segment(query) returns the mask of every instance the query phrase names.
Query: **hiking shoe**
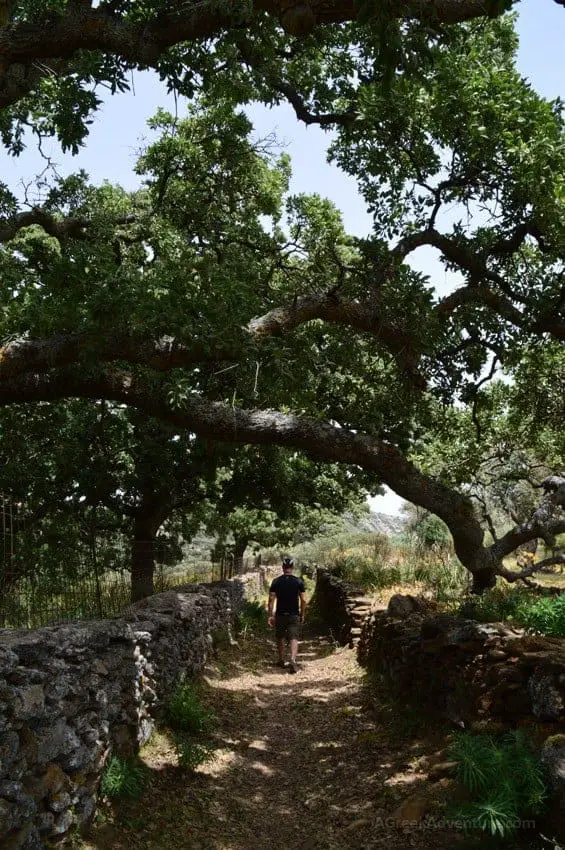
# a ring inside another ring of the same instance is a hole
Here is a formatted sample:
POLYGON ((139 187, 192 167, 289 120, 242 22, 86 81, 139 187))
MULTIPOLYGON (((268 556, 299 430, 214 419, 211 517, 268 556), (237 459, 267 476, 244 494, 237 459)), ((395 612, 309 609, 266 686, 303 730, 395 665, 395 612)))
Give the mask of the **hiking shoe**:
POLYGON ((282 661, 277 661, 275 665, 276 667, 284 669, 286 668, 286 662, 282 661))
POLYGON ((293 674, 297 673, 298 668, 295 660, 290 660, 289 664, 288 665, 289 672, 293 674))

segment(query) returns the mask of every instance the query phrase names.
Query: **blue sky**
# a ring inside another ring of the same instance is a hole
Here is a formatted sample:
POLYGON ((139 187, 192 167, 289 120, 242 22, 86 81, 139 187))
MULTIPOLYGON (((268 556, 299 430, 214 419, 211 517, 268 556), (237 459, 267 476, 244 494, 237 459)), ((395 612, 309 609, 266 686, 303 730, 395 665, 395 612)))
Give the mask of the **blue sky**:
MULTIPOLYGON (((150 137, 145 122, 161 105, 174 111, 174 100, 167 97, 163 86, 154 73, 136 75, 134 92, 110 98, 97 115, 85 148, 75 157, 65 157, 52 145, 45 146, 59 166, 60 173, 68 173, 83 168, 95 183, 107 179, 130 189, 138 185, 138 178, 132 172, 137 154, 150 137)), ((354 181, 326 162, 326 152, 329 136, 318 128, 299 125, 291 108, 282 106, 271 110, 258 106, 249 111, 258 135, 262 136, 275 130, 280 140, 284 142, 293 162, 292 191, 317 192, 330 198, 341 209, 347 230, 357 235, 369 233, 371 221, 357 192, 354 181)), ((520 45, 518 65, 521 72, 539 93, 549 98, 565 95, 563 80, 565 76, 565 9, 551 0, 523 0, 518 4, 520 45)), ((29 183, 45 166, 36 151, 31 149, 16 160, 0 152, 1 179, 14 189, 24 181, 29 183)), ((432 251, 422 250, 416 264, 429 275, 444 277, 444 271, 436 262, 432 251)), ((401 501, 393 493, 371 501, 375 509, 387 512, 397 512, 401 501)), ((436 279, 436 284, 441 288, 442 280, 436 279)))

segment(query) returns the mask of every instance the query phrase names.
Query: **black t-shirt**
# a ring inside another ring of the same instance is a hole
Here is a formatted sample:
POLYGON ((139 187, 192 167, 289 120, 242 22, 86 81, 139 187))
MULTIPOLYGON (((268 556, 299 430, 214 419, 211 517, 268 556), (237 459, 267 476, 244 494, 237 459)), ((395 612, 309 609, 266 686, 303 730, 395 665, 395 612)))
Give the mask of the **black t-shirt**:
POLYGON ((270 589, 270 593, 275 593, 277 599, 276 614, 299 614, 299 594, 305 592, 305 586, 303 580, 292 574, 283 574, 272 581, 270 589))

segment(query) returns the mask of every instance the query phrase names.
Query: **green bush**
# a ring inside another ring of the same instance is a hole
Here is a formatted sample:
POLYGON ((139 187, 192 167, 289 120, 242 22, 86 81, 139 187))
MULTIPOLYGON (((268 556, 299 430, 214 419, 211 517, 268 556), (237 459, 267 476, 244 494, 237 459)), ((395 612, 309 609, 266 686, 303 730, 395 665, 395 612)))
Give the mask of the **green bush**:
POLYGON ((307 593, 313 593, 315 586, 315 580, 312 576, 302 573, 301 578, 304 583, 307 593))
POLYGON ((524 627, 531 631, 554 637, 565 637, 565 594, 553 597, 546 597, 531 601, 518 612, 518 616, 524 627))
POLYGON ((123 759, 117 756, 112 756, 106 766, 101 780, 100 791, 103 796, 113 799, 122 796, 137 798, 143 793, 148 777, 148 768, 138 759, 123 759))
POLYGON ((215 751, 215 747, 212 742, 208 741, 196 740, 188 735, 186 732, 176 731, 174 734, 174 741, 177 752, 179 766, 185 770, 193 770, 198 766, 210 760, 213 756, 215 751))
POLYGON ((470 803, 459 805, 452 813, 454 819, 462 820, 471 828, 478 828, 496 837, 505 837, 514 832, 520 820, 541 813, 547 796, 547 792, 542 765, 534 753, 524 731, 508 732, 498 740, 484 735, 456 734, 449 751, 449 757, 457 763, 457 777, 470 793, 473 799, 470 803))
POLYGON ((532 599, 531 595, 525 588, 513 587, 503 584, 497 584, 497 586, 487 591, 480 596, 475 596, 465 599, 459 609, 459 615, 482 622, 496 622, 521 618, 523 612, 531 603, 532 599))
POLYGON ((554 637, 565 637, 565 595, 550 597, 534 597, 526 588, 510 587, 501 584, 477 597, 466 599, 458 610, 461 615, 483 622, 494 622, 508 620, 513 620, 530 631, 554 637))
POLYGON ((259 602, 246 601, 243 608, 238 617, 237 628, 240 633, 255 632, 266 629, 267 625, 267 612, 264 606, 259 602))
POLYGON ((348 582, 356 584, 364 588, 373 588, 378 589, 394 585, 401 582, 402 578, 401 571, 395 567, 386 567, 376 564, 374 560, 363 555, 350 554, 337 557, 329 566, 330 571, 336 576, 348 582))
POLYGON ((444 604, 452 606, 459 600, 469 585, 469 575, 465 568, 455 559, 444 561, 433 556, 429 558, 419 557, 413 567, 413 580, 426 586, 432 590, 437 601, 444 604))
POLYGON ((201 697, 193 683, 182 679, 178 683, 167 707, 167 719, 170 726, 173 730, 191 732, 196 734, 209 731, 214 727, 216 719, 212 710, 203 704, 201 697))

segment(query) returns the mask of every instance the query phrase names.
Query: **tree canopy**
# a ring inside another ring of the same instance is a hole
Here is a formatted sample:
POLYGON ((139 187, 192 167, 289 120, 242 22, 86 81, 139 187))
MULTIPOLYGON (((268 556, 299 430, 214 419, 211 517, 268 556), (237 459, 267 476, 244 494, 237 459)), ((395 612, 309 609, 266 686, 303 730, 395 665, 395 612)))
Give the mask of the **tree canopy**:
POLYGON ((3 405, 80 397, 120 403, 216 442, 287 446, 318 459, 363 469, 408 500, 438 515, 452 532, 456 552, 480 590, 506 571, 502 559, 525 541, 564 533, 565 482, 560 475, 563 453, 562 343, 565 337, 563 270, 565 151, 561 103, 542 100, 515 69, 516 37, 506 1, 443 0, 432 3, 201 2, 170 10, 155 3, 77 3, 15 6, 13 22, 0 33, 0 100, 4 143, 17 154, 30 125, 39 136, 54 134, 71 150, 84 140, 89 112, 97 106, 96 84, 125 89, 131 67, 155 67, 170 87, 192 99, 190 117, 180 120, 162 111, 152 120, 161 137, 138 160, 145 188, 132 194, 108 185, 93 187, 84 173, 54 182, 42 206, 24 210, 5 187, 1 199, 2 334, 0 400, 3 405), (240 105, 257 100, 271 104, 290 101, 300 120, 337 129, 330 156, 356 180, 375 222, 371 236, 363 240, 346 234, 338 211, 321 196, 288 195, 289 162, 266 142, 256 141, 240 105), (550 471, 541 504, 532 515, 487 546, 482 521, 468 490, 470 470, 461 463, 429 465, 430 445, 449 446, 451 436, 480 452, 501 416, 517 442, 541 452, 550 471), (453 284, 451 293, 438 296, 433 283, 409 265, 421 246, 433 247, 453 284), (514 378, 513 391, 497 406, 487 382, 501 368, 514 378), (546 376, 548 391, 530 405, 538 361, 546 376))

